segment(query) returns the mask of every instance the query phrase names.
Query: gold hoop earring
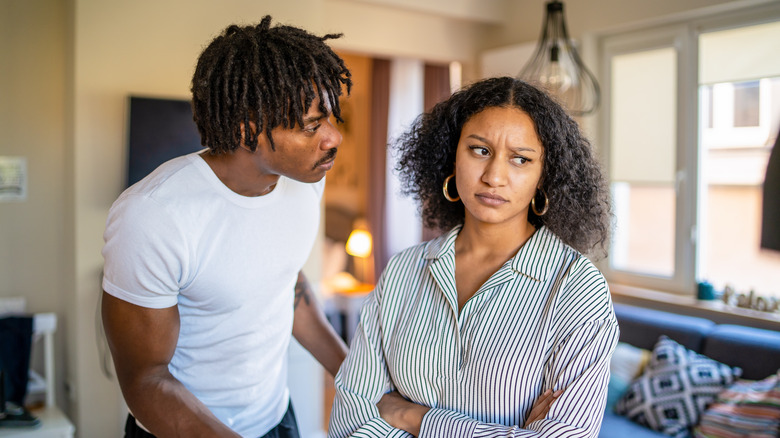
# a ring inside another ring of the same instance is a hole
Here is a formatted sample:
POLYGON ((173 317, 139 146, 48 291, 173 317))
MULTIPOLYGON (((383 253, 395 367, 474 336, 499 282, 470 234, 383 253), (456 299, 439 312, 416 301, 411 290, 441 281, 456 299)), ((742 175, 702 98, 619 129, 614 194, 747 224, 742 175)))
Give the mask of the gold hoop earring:
POLYGON ((448 188, 448 184, 451 179, 456 175, 454 173, 444 179, 443 190, 444 198, 451 202, 456 202, 461 199, 458 195, 454 198, 450 196, 448 188))
POLYGON ((531 206, 533 213, 537 215, 538 216, 542 216, 548 211, 549 205, 549 201, 545 191, 543 189, 539 189, 544 196, 544 200, 545 200, 544 206, 541 212, 537 210, 535 203, 536 193, 534 196, 531 201, 531 206))

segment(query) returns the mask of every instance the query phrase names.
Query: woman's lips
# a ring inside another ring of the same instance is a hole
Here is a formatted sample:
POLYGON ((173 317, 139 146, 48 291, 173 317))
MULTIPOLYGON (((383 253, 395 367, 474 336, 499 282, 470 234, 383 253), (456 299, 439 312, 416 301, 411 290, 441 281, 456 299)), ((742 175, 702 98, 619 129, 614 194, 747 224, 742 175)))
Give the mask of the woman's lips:
POLYGON ((508 202, 506 199, 496 194, 488 193, 479 193, 475 195, 481 202, 486 204, 495 206, 504 204, 508 202))

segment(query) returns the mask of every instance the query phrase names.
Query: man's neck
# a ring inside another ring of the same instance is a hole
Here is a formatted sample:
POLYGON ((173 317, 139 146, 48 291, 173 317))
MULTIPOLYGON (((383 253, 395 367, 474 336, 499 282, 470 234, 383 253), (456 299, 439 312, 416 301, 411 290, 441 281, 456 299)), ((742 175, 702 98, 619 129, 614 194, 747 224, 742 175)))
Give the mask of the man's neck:
POLYGON ((231 153, 215 155, 204 153, 200 155, 224 185, 234 192, 240 195, 250 197, 263 196, 273 191, 279 179, 279 175, 267 173, 258 168, 248 155, 250 151, 239 148, 231 153))

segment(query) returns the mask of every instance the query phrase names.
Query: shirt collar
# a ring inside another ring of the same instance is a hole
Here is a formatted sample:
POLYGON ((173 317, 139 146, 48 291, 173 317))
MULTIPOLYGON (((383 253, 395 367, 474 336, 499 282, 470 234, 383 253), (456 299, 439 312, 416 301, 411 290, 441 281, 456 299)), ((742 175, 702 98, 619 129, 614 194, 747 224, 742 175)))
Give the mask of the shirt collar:
MULTIPOLYGON (((552 261, 559 258, 567 253, 576 254, 576 251, 564 243, 551 231, 543 225, 535 232, 510 261, 509 266, 516 272, 541 282, 546 281, 553 265, 552 261)), ((454 250, 455 241, 463 225, 458 225, 448 232, 432 240, 426 248, 425 259, 439 259, 447 257, 454 257, 454 250)))

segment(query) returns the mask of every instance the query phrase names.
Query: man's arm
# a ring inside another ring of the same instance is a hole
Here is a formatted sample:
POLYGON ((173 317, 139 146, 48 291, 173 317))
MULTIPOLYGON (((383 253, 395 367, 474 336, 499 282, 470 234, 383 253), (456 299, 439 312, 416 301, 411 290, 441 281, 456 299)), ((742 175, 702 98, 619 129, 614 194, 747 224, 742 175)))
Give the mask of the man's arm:
POLYGON ((327 320, 314 295, 304 274, 300 271, 295 288, 295 302, 294 321, 292 333, 296 340, 317 359, 320 363, 331 375, 335 376, 347 353, 347 346, 338 335, 327 320))
POLYGON ((168 367, 176 346, 179 332, 179 315, 177 306, 161 309, 144 308, 124 301, 104 292, 102 299, 102 319, 121 390, 131 412, 145 427, 158 437, 240 437, 216 418, 198 399, 170 374, 168 367))

